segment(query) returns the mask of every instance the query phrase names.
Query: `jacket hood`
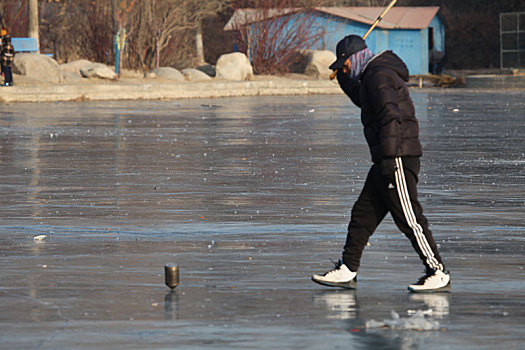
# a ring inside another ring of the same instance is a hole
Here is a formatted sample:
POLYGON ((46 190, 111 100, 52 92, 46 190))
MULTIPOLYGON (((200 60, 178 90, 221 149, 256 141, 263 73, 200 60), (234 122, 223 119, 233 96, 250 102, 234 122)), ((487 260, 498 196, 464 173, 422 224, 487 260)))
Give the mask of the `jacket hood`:
POLYGON ((384 69, 386 68, 395 71, 404 81, 409 82, 409 72, 407 67, 403 61, 395 54, 391 50, 382 52, 371 59, 363 71, 362 76, 368 71, 374 70, 379 68, 384 69))

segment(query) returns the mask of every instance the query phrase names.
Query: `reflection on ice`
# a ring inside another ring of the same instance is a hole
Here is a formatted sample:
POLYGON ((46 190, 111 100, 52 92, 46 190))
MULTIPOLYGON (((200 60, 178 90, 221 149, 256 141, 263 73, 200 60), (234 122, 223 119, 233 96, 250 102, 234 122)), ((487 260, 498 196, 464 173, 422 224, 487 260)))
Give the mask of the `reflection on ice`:
POLYGON ((394 311, 391 311, 391 319, 387 319, 380 321, 370 320, 366 322, 366 329, 383 328, 387 328, 397 330, 409 330, 424 331, 439 330, 439 322, 431 318, 426 316, 422 310, 417 310, 414 314, 407 318, 400 317, 399 314, 394 311))
MULTIPOLYGON (((428 308, 426 314, 432 316, 436 318, 441 318, 445 317, 449 315, 451 293, 414 293, 409 295, 412 302, 421 302, 428 308)), ((409 310, 409 315, 416 312, 413 310, 409 310)))
POLYGON ((339 291, 331 290, 318 293, 313 296, 313 300, 314 304, 325 308, 330 311, 327 317, 330 319, 338 319, 342 320, 347 319, 355 319, 357 315, 356 294, 356 290, 343 290, 339 291))

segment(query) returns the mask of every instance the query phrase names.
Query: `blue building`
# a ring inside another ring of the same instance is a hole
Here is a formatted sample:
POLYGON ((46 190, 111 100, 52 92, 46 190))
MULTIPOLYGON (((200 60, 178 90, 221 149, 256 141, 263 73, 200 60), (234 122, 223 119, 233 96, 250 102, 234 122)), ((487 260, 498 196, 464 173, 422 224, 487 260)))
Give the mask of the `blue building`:
MULTIPOLYGON (((408 66, 410 74, 427 74, 429 70, 429 50, 433 48, 438 51, 445 52, 445 24, 438 7, 394 7, 387 14, 366 40, 367 45, 375 54, 384 50, 392 50, 401 57, 408 66)), ((319 7, 310 12, 311 30, 322 34, 317 42, 307 49, 325 49, 335 52, 336 44, 340 39, 349 34, 364 35, 374 21, 385 8, 379 7, 319 7)), ((232 30, 261 21, 261 16, 256 15, 258 10, 252 9, 242 9, 236 11, 224 29, 232 30)), ((286 16, 292 16, 289 22, 304 20, 306 14, 294 9, 283 9, 266 13, 264 20, 277 20, 286 16)))

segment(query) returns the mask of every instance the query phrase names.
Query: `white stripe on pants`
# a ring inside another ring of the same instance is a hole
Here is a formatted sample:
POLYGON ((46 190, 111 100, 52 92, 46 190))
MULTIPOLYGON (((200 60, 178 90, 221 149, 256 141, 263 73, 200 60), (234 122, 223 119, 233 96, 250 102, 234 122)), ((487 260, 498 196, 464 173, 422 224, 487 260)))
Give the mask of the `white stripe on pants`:
POLYGON ((443 271, 443 267, 435 257, 433 252, 423 232, 421 225, 417 222, 415 213, 414 213, 409 194, 405 178, 402 159, 399 157, 394 159, 396 167, 395 174, 396 187, 404 216, 416 239, 418 246, 426 258, 426 261, 429 267, 443 271))

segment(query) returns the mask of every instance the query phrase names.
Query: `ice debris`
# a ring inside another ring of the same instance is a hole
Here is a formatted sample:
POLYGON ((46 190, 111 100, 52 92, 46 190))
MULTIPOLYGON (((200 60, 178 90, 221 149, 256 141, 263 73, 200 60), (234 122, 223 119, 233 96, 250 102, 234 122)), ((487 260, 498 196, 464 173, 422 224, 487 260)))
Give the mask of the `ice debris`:
POLYGON ((40 242, 44 241, 45 238, 47 238, 47 235, 37 235, 39 236, 35 236, 34 239, 35 242, 40 242))
POLYGON ((400 330, 413 330, 424 331, 439 330, 439 322, 434 320, 429 317, 425 317, 424 311, 417 310, 414 314, 407 318, 401 318, 395 311, 391 311, 392 319, 386 319, 381 322, 373 320, 366 321, 365 327, 368 329, 377 328, 384 328, 400 330))

